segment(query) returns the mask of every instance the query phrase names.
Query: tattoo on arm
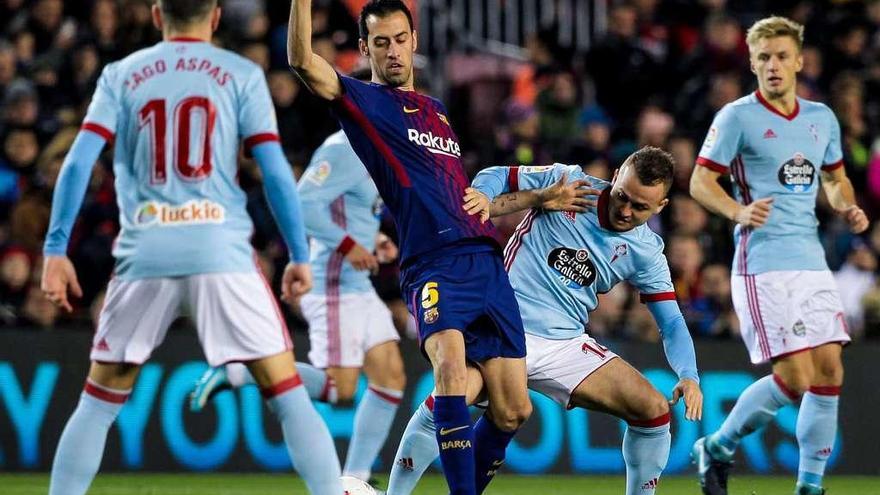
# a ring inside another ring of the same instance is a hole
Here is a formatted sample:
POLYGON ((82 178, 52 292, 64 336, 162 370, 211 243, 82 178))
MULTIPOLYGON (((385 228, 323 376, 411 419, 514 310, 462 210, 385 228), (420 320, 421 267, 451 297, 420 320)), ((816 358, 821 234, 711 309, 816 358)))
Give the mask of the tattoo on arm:
POLYGON ((503 194, 492 200, 490 210, 492 219, 519 211, 541 206, 540 194, 535 190, 529 190, 503 194))
POLYGON ((503 211, 509 203, 516 203, 517 199, 517 193, 513 193, 511 194, 507 194, 497 197, 492 201, 492 205, 493 209, 497 209, 503 211))

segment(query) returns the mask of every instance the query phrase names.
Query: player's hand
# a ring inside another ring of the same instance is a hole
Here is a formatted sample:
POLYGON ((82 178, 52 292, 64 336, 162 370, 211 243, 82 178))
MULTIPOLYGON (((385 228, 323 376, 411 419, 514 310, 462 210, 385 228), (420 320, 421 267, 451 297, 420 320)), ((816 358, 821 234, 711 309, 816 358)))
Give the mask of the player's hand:
POLYGON ((82 290, 79 284, 75 270, 71 262, 67 256, 45 256, 42 274, 41 289, 48 300, 70 313, 73 309, 68 300, 68 289, 74 297, 82 297, 82 290))
POLYGON ((295 304, 301 296, 305 294, 311 290, 313 284, 311 270, 308 263, 288 263, 284 271, 282 281, 282 300, 289 304, 295 304))
POLYGON ((839 212, 841 214, 848 224, 852 233, 857 234, 864 232, 869 226, 869 221, 864 211, 856 205, 853 205, 839 212))
POLYGON ((485 223, 490 217, 490 210, 491 202, 487 196, 475 188, 469 187, 465 189, 465 195, 462 199, 463 203, 463 209, 470 215, 480 214, 481 223, 485 223))
POLYGON ((592 184, 587 180, 581 179, 570 182, 568 182, 568 173, 564 171, 559 180, 553 185, 543 189, 540 191, 541 201, 541 208, 548 210, 556 210, 580 212, 585 212, 590 208, 595 208, 597 204, 597 197, 602 192, 589 186, 592 184), (596 197, 596 199, 589 199, 590 196, 596 197))
POLYGON ((702 415, 703 397, 700 387, 694 380, 685 378, 680 380, 673 389, 672 398, 669 402, 669 406, 673 406, 683 397, 685 402, 686 412, 686 419, 693 421, 701 420, 702 415))
POLYGON ((368 270, 372 273, 378 272, 379 263, 376 257, 359 244, 355 244, 345 256, 345 258, 358 271, 368 270))
POLYGON ((399 251, 395 243, 386 235, 380 232, 376 235, 376 257, 378 262, 383 264, 391 262, 398 257, 399 251))
POLYGON ((769 217, 773 202, 773 198, 763 198, 754 201, 748 205, 741 208, 737 213, 734 220, 739 224, 745 227, 761 227, 766 223, 769 217))

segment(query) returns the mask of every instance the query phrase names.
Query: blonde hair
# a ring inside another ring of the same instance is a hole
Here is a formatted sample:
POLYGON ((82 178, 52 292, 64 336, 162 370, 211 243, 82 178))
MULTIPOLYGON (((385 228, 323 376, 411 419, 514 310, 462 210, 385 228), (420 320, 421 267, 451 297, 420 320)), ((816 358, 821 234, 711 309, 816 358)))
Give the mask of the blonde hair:
POLYGON ((799 51, 803 48, 803 38, 804 26, 788 18, 780 16, 772 16, 760 20, 754 23, 747 31, 746 41, 751 50, 761 39, 788 36, 795 40, 799 51))

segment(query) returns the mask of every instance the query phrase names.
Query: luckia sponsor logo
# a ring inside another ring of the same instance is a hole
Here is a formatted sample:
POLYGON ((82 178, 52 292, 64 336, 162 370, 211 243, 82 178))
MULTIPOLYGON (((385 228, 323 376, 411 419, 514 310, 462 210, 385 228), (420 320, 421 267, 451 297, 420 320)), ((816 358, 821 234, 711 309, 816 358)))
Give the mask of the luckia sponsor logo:
POLYGON ((429 152, 456 158, 460 158, 461 154, 459 144, 452 139, 434 135, 432 132, 423 133, 411 128, 408 131, 408 137, 409 141, 427 148, 429 152))
POLYGON ((219 224, 225 222, 225 208, 220 204, 207 200, 192 200, 180 205, 173 205, 166 203, 150 201, 141 204, 137 210, 135 217, 135 222, 139 227, 158 226, 183 226, 203 224, 219 224))

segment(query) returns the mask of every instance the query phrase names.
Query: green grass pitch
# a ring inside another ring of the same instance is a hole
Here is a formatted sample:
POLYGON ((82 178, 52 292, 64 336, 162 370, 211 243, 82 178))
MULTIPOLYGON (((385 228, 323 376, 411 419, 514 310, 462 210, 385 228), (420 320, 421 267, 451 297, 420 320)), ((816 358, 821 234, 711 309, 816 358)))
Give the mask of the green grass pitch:
MULTIPOLYGON (((88 494, 93 495, 274 495, 307 494, 303 484, 293 476, 273 474, 187 474, 177 475, 155 474, 100 474, 88 494)), ((622 495, 624 490, 622 476, 526 476, 500 475, 486 491, 486 495, 622 495)), ((788 495, 793 493, 794 477, 741 476, 732 478, 729 495, 788 495)), ((0 493, 7 495, 45 495, 48 485, 48 474, 0 474, 0 493)), ((880 477, 855 477, 831 476, 827 480, 828 495, 880 495, 880 477)), ((671 476, 661 479, 658 495, 701 495, 695 477, 671 476)), ((428 475, 414 492, 418 495, 446 495, 445 482, 440 475, 428 475)))

